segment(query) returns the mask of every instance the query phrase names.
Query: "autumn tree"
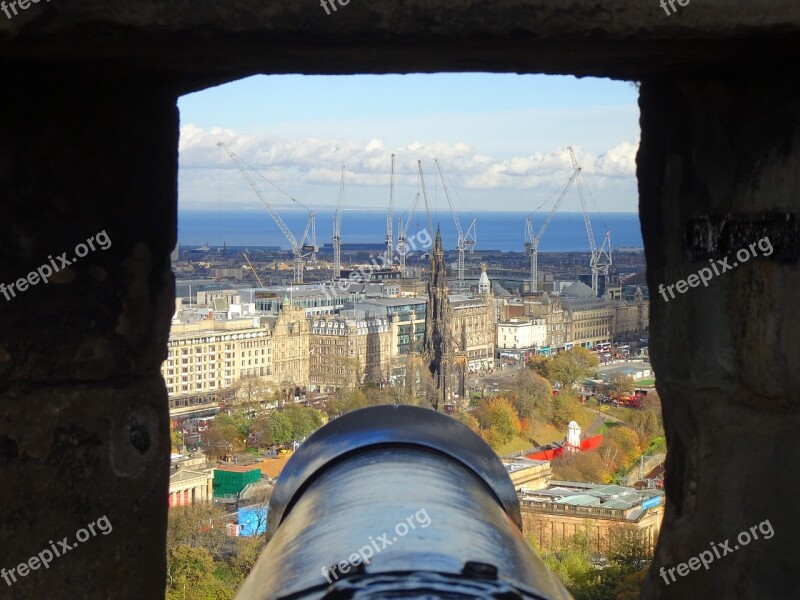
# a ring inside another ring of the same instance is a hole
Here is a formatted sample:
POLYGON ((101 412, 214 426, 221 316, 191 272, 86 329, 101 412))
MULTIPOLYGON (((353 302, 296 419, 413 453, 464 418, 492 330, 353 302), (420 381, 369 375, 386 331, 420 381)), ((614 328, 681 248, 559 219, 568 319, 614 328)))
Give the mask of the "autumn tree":
POLYGON ((629 468, 639 457, 641 453, 638 436, 634 430, 625 426, 619 425, 615 427, 610 428, 604 436, 602 447, 607 448, 617 448, 619 455, 617 464, 620 469, 629 468))
POLYGON ((400 385, 396 386, 392 386, 388 388, 388 396, 389 402, 393 404, 410 405, 419 405, 419 399, 414 394, 412 389, 404 385, 400 385))
POLYGON ((229 565, 233 578, 232 582, 234 587, 238 588, 250 572, 264 549, 266 544, 262 536, 249 537, 242 536, 234 538, 235 542, 234 552, 229 561, 229 565))
POLYGON ((181 545, 204 548, 212 554, 217 553, 226 540, 224 516, 225 512, 221 505, 201 503, 196 503, 186 506, 178 506, 170 508, 168 515, 167 546, 169 548, 181 545))
POLYGON ((587 377, 593 374, 599 364, 599 360, 595 354, 585 348, 579 347, 574 347, 569 350, 559 353, 553 357, 548 365, 548 374, 551 379, 560 382, 564 388, 571 388, 574 384, 587 377))
POLYGON ((496 448, 508 442, 521 432, 520 423, 514 408, 508 399, 499 396, 482 401, 475 415, 487 441, 492 447, 496 448))
POLYGON ((625 396, 630 396, 634 390, 634 381, 632 377, 620 373, 616 373, 610 377, 608 384, 609 395, 614 398, 620 399, 618 398, 625 396))
POLYGON ((470 428, 474 432, 478 433, 480 429, 480 426, 477 419, 470 413, 464 410, 459 409, 454 411, 450 416, 461 423, 470 428))
POLYGON ((532 370, 524 370, 515 378, 514 389, 516 393, 510 398, 519 418, 531 419, 537 417, 543 418, 551 412, 553 395, 551 386, 548 380, 532 370))
POLYGON ((549 371, 550 358, 540 355, 533 355, 526 360, 526 367, 545 379, 550 378, 549 371))
POLYGON ((257 447, 261 448, 271 446, 275 444, 269 415, 262 415, 254 421, 251 431, 251 442, 257 447))
POLYGON ((664 435, 663 424, 660 399, 655 392, 651 392, 642 397, 639 410, 632 413, 630 421, 631 425, 639 435, 642 443, 642 447, 646 447, 653 438, 664 435))
POLYGON ((598 452, 591 451, 587 452, 568 452, 552 460, 551 464, 553 471, 554 479, 568 481, 573 481, 595 483, 610 483, 612 478, 613 470, 608 468, 598 452))
POLYGON ((183 449, 183 435, 181 431, 177 430, 170 430, 171 448, 179 452, 183 449))
POLYGON ((581 408, 580 401, 568 389, 553 397, 552 404, 551 421, 554 426, 565 431, 570 421, 576 421, 580 418, 581 412, 581 408))
POLYGON ((210 456, 219 458, 229 455, 231 451, 236 451, 243 448, 243 439, 239 431, 233 418, 226 414, 220 413, 209 426, 208 430, 202 433, 202 441, 206 453, 210 456))

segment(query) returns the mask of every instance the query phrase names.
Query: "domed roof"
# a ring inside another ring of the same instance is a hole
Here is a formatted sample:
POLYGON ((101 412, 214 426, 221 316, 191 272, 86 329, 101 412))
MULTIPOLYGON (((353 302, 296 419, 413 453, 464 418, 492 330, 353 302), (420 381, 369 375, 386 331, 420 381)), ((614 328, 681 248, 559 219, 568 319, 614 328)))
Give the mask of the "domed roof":
POLYGON ((590 287, 580 281, 576 281, 571 284, 562 290, 561 295, 569 297, 594 297, 594 293, 590 287))

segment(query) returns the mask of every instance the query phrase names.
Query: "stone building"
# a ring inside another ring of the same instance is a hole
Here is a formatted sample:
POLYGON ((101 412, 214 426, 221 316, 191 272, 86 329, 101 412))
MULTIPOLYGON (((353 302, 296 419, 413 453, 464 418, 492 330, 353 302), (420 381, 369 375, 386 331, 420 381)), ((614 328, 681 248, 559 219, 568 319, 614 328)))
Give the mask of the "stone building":
POLYGON ((546 335, 546 345, 539 350, 544 354, 549 354, 558 350, 563 349, 568 340, 566 331, 565 312, 559 296, 552 296, 547 292, 524 295, 523 303, 525 316, 545 319, 547 328, 546 335))
POLYGON ((273 339, 273 371, 270 379, 277 385, 283 397, 290 397, 298 395, 306 389, 309 383, 309 356, 310 352, 309 337, 310 326, 304 309, 295 307, 287 300, 274 323, 272 335, 273 339))
POLYGON ((641 534, 649 550, 653 550, 660 530, 664 512, 664 492, 653 489, 638 489, 608 484, 551 481, 548 487, 542 489, 524 488, 518 493, 522 510, 523 532, 526 536, 534 536, 540 544, 545 547, 565 540, 578 533, 586 533, 593 552, 603 553, 607 548, 609 532, 613 527, 622 527, 641 534))
POLYGON ((341 315, 336 316, 321 316, 310 319, 310 364, 309 379, 312 389, 322 391, 334 391, 340 388, 347 388, 368 382, 382 384, 388 380, 391 360, 392 337, 388 319, 384 317, 341 315))
POLYGON ((169 398, 170 415, 174 418, 196 416, 204 416, 215 410, 219 402, 225 400, 229 394, 228 390, 242 377, 267 377, 271 375, 273 352, 271 328, 263 319, 256 318, 225 321, 204 320, 187 323, 173 323, 167 345, 167 357, 161 366, 161 373, 166 385, 169 398))
POLYGON ((627 300, 623 298, 616 300, 610 300, 609 304, 613 311, 611 326, 611 334, 614 339, 623 338, 643 333, 649 329, 649 302, 643 296, 641 287, 637 286, 632 300, 627 300))
POLYGON ((560 297, 565 316, 564 323, 566 335, 565 350, 574 347, 594 348, 598 343, 611 341, 611 330, 613 311, 606 301, 595 296, 591 288, 581 282, 576 282, 563 289, 560 297))
POLYGON ((467 362, 467 369, 472 370, 489 369, 494 366, 494 353, 496 345, 496 316, 494 298, 491 288, 491 284, 486 271, 486 265, 482 265, 476 294, 472 298, 458 295, 448 297, 451 313, 451 320, 450 327, 452 339, 455 345, 455 351, 465 357, 467 362))
POLYGON ((170 470, 168 500, 168 507, 185 506, 200 503, 209 503, 213 501, 213 482, 214 476, 213 467, 209 465, 204 456, 177 456, 171 461, 170 470))
POLYGON ((466 357, 469 370, 488 369, 494 367, 495 334, 496 336, 493 299, 484 295, 473 298, 461 296, 450 296, 449 301, 451 312, 450 330, 456 351, 466 357))

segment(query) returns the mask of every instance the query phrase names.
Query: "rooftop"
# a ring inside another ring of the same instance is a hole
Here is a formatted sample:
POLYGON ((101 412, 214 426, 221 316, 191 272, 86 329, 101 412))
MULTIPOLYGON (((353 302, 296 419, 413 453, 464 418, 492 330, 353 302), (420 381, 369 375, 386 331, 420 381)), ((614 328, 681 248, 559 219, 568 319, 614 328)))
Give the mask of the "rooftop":
POLYGON ((642 513, 642 503, 647 500, 659 496, 664 497, 664 492, 656 489, 640 489, 610 484, 556 481, 550 481, 549 488, 534 490, 523 487, 520 492, 520 499, 530 504, 545 503, 562 506, 568 506, 591 507, 624 511, 635 511, 627 515, 628 518, 638 518, 642 513))

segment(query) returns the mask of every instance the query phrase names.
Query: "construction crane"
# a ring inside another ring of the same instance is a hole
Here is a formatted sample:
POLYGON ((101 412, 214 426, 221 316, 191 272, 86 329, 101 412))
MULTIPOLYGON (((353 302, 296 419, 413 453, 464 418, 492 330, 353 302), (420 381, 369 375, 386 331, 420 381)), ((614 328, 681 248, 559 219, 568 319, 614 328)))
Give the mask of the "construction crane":
POLYGON ((252 264, 249 258, 246 253, 243 253, 243 256, 245 259, 257 282, 261 288, 265 287, 262 281, 259 277, 255 268, 252 264))
POLYGON ((610 266, 612 265, 610 231, 606 231, 605 238, 600 248, 597 248, 584 196, 584 190, 585 184, 582 177, 581 168, 578 164, 572 147, 570 145, 569 150, 576 181, 576 185, 583 213, 585 225, 591 253, 590 262, 590 266, 592 277, 592 289, 595 296, 599 296, 599 279, 600 275, 604 275, 604 290, 607 286, 610 266))
POLYGON ((468 250, 471 255, 477 242, 476 237, 476 220, 473 219, 466 232, 463 231, 456 208, 450 196, 444 173, 437 159, 433 159, 436 165, 442 182, 444 192, 450 208, 456 228, 458 237, 457 240, 458 262, 457 269, 457 279, 455 290, 458 293, 462 293, 466 290, 465 273, 465 252, 468 250))
POLYGON ((340 277, 341 271, 341 207, 344 191, 344 184, 346 167, 343 165, 338 198, 336 210, 333 217, 333 233, 332 237, 333 249, 333 269, 332 280, 335 281, 340 277))
POLYGON ((289 242, 293 253, 293 284, 303 283, 305 257, 311 256, 312 261, 316 261, 316 253, 319 249, 316 243, 315 221, 316 213, 310 210, 259 173, 260 176, 266 180, 274 187, 308 212, 309 216, 300 244, 283 220, 264 196, 248 173, 245 167, 257 173, 254 169, 245 163, 240 157, 230 150, 224 142, 220 141, 217 146, 224 149, 253 189, 256 194, 265 206, 275 222, 289 242))
POLYGON ((561 190, 557 199, 552 209, 545 220, 540 229, 538 235, 533 235, 532 216, 526 217, 525 253, 530 256, 531 292, 538 292, 538 247, 542 237, 552 220, 554 215, 562 203, 569 190, 579 175, 579 171, 574 171, 568 181, 561 190))
POLYGON ((389 207, 386 223, 386 259, 385 264, 391 264, 393 256, 393 212, 394 178, 395 180, 395 155, 394 152, 391 156, 390 194, 389 207))
POLYGON ((407 235, 410 224, 420 196, 420 192, 417 192, 408 211, 408 218, 405 225, 403 223, 403 216, 400 217, 398 221, 398 244, 397 248, 400 261, 401 276, 405 277, 406 271, 406 255, 407 257, 409 247, 407 235))
POLYGON ((420 160, 418 160, 418 165, 421 187, 424 201, 425 205, 428 228, 428 232, 430 236, 434 236, 434 231, 431 218, 428 198, 425 184, 424 177, 420 160))

